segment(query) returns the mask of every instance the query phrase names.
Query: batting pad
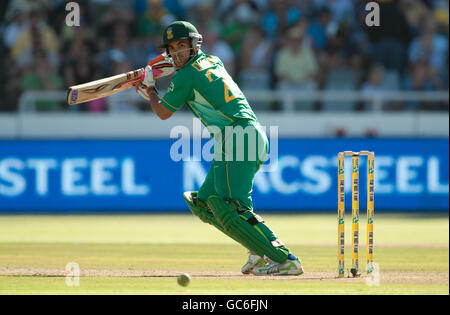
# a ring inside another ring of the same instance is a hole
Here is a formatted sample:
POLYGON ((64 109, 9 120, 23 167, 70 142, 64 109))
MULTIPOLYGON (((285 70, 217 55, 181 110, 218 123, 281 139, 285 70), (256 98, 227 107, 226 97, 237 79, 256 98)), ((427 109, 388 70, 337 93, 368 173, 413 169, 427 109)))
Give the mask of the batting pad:
POLYGON ((222 226, 216 219, 213 214, 207 211, 204 207, 198 206, 193 202, 192 195, 194 195, 198 193, 196 192, 184 192, 183 197, 188 205, 188 206, 192 213, 198 217, 204 222, 212 225, 234 240, 239 243, 245 247, 241 242, 225 231, 225 230, 222 226))
POLYGON ((233 238, 261 257, 267 256, 272 260, 283 264, 287 259, 289 252, 284 246, 280 247, 274 247, 270 241, 261 233, 254 228, 248 221, 240 217, 236 209, 227 203, 217 195, 213 195, 208 198, 207 203, 217 220, 229 235, 233 235, 233 238))

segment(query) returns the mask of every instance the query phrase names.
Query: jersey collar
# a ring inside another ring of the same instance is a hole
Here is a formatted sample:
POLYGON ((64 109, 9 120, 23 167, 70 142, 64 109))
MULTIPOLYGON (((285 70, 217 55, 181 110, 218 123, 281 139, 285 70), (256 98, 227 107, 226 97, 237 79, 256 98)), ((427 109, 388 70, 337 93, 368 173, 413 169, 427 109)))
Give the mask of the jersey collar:
POLYGON ((202 56, 205 54, 199 49, 198 54, 193 57, 184 65, 178 70, 176 71, 179 71, 195 62, 196 61, 202 56))

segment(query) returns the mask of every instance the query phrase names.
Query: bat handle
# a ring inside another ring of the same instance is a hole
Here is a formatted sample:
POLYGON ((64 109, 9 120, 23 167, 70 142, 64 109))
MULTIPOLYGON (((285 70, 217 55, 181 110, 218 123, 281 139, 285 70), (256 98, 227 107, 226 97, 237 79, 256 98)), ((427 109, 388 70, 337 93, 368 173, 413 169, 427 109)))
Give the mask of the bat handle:
POLYGON ((154 59, 149 62, 148 65, 152 66, 152 65, 156 63, 164 60, 165 58, 163 54, 160 55, 154 59))

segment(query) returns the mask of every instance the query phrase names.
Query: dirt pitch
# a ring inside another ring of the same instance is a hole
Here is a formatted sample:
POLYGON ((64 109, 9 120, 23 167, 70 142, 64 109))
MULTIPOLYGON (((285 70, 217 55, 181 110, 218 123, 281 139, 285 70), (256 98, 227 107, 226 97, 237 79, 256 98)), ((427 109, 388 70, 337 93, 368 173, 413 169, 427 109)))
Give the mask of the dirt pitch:
MULTIPOLYGON (((306 272, 302 276, 290 277, 261 276, 243 275, 239 272, 221 271, 206 271, 148 270, 126 269, 82 269, 80 271, 80 277, 120 277, 131 278, 135 277, 160 278, 164 278, 177 277, 179 274, 187 272, 194 278, 208 278, 244 280, 275 280, 302 281, 334 281, 354 283, 364 283, 367 278, 365 275, 355 278, 349 277, 338 279, 335 273, 327 272, 306 272)), ((380 273, 379 284, 394 284, 431 285, 449 285, 449 272, 400 272, 384 271, 380 273)), ((47 277, 66 277, 67 271, 63 269, 39 268, 20 268, 0 267, 0 276, 24 276, 47 277)))

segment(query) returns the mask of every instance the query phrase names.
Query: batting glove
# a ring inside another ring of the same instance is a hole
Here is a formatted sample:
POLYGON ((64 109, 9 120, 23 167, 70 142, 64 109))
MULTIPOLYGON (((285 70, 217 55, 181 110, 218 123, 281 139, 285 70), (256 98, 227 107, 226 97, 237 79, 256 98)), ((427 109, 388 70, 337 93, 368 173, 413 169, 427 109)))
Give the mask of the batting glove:
POLYGON ((150 100, 149 94, 146 86, 141 83, 139 83, 135 85, 136 91, 141 97, 148 101, 150 100))
POLYGON ((152 68, 150 65, 147 65, 144 70, 144 76, 140 84, 145 86, 145 88, 154 87, 155 85, 155 79, 153 75, 152 68))
POLYGON ((167 53, 163 53, 152 60, 147 65, 151 66, 154 79, 158 79, 158 78, 170 75, 175 72, 175 65, 172 59, 173 58, 167 57, 167 53))

